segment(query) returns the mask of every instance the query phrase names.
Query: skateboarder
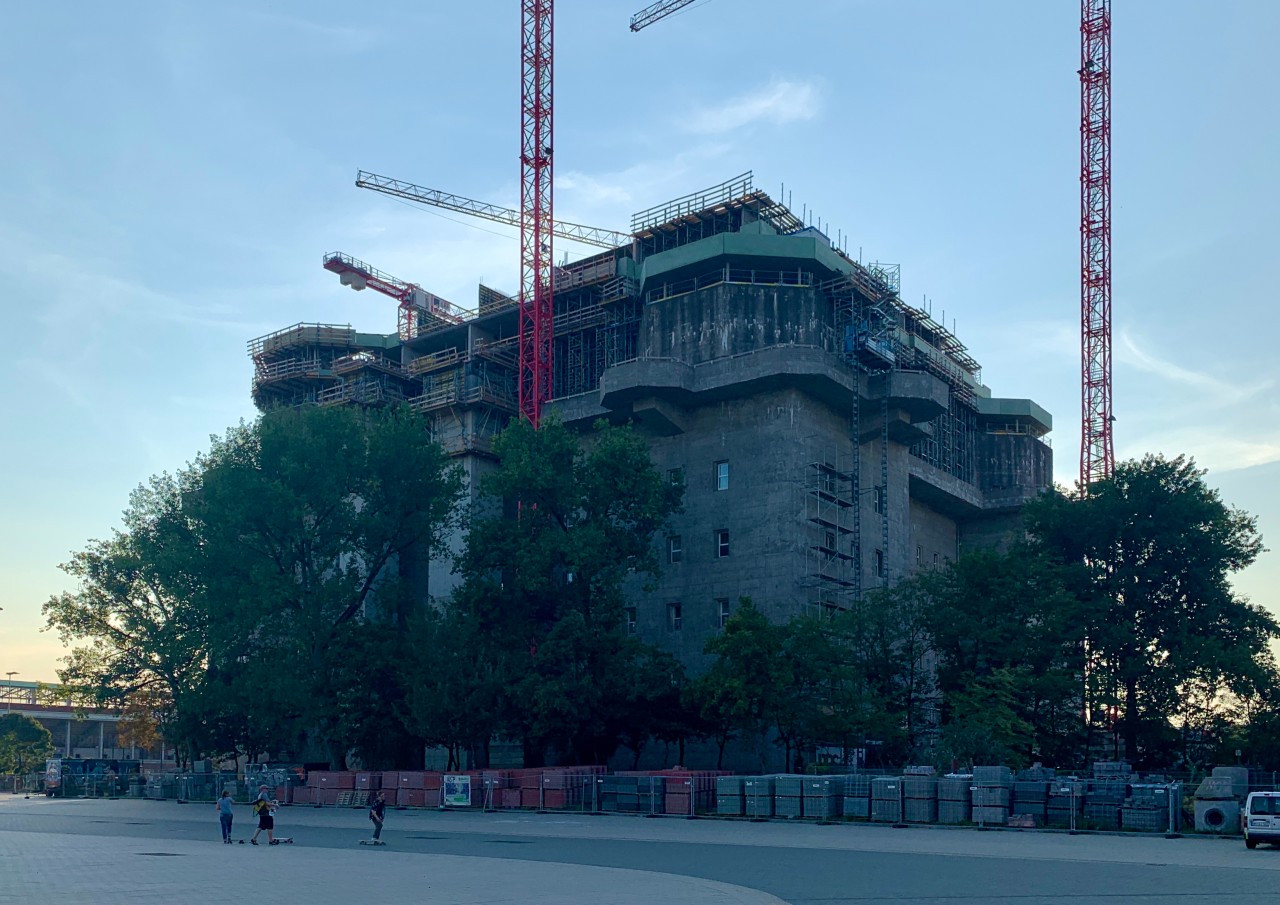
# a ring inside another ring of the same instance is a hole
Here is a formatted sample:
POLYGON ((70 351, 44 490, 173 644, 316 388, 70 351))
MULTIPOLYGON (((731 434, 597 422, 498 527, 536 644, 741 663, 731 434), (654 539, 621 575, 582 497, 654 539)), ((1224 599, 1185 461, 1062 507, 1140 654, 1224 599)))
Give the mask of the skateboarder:
POLYGON ((272 845, 277 844, 274 835, 273 803, 268 794, 268 788, 266 784, 262 784, 259 789, 259 793, 253 805, 254 811, 258 818, 258 825, 250 840, 251 844, 258 845, 258 836, 265 829, 267 833, 268 843, 272 845))
POLYGON ((373 836, 369 843, 376 845, 386 844, 380 841, 380 836, 385 820, 385 798, 384 793, 380 791, 371 807, 368 815, 374 826, 373 836))
POLYGON ((228 790, 224 790, 215 807, 218 812, 222 834, 223 844, 232 844, 231 834, 233 819, 233 801, 228 790))

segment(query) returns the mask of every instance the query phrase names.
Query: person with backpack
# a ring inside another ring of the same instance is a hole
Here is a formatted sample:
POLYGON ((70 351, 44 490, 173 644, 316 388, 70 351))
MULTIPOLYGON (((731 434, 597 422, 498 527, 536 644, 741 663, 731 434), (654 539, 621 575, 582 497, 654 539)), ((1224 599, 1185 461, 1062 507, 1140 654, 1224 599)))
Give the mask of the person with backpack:
POLYGON ((266 830, 269 845, 276 845, 277 841, 274 837, 274 820, 273 815, 274 803, 269 797, 267 784, 262 784, 253 806, 254 812, 258 818, 258 826, 250 840, 251 844, 258 845, 258 836, 262 831, 266 830))

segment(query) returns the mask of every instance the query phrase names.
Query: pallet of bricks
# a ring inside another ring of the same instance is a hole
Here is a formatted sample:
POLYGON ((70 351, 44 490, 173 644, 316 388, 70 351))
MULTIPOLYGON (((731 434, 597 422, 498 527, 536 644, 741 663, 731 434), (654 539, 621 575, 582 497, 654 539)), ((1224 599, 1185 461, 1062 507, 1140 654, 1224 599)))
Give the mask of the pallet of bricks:
POLYGON ((844 782, 842 806, 842 815, 846 818, 869 819, 871 815, 871 793, 872 777, 868 774, 851 774, 843 777, 844 782))
POLYGON ((1046 825, 1050 785, 1055 775, 1055 771, 1038 765, 1019 772, 1014 781, 1011 796, 1009 825, 1026 828, 1038 828, 1046 825))
POLYGON ((389 789, 383 788, 389 802, 394 801, 396 807, 403 808, 439 807, 441 802, 440 791, 442 783, 442 774, 436 772, 418 771, 397 771, 397 783, 394 793, 389 789))
POLYGON ((741 776, 726 775, 717 777, 715 781, 716 797, 716 814, 722 816, 745 816, 745 804, 744 787, 746 778, 741 776))
POLYGON ((822 820, 833 820, 841 818, 844 812, 843 808, 847 776, 842 775, 806 777, 803 784, 802 816, 822 820))
POLYGON ((843 810, 844 776, 814 777, 797 774, 778 774, 772 777, 774 782, 774 816, 790 818, 807 817, 821 819, 833 819, 839 817, 843 810))
POLYGON ((902 777, 904 821, 910 823, 937 823, 939 812, 938 782, 933 766, 907 766, 902 777))
POLYGON ((1174 832, 1178 831, 1180 804, 1180 786, 1160 781, 1165 777, 1147 777, 1147 782, 1130 784, 1122 810, 1122 829, 1140 832, 1174 832), (1171 799, 1174 804, 1171 808, 1171 799))
POLYGON ((1094 777, 1087 782, 1085 790, 1084 819, 1089 828, 1105 830, 1120 830, 1122 825, 1122 812, 1132 772, 1130 765, 1123 761, 1099 762, 1094 764, 1094 777))
POLYGON ((481 803, 484 808, 489 809, 520 808, 520 791, 512 770, 487 770, 481 772, 481 803))
POLYGON ((717 810, 717 781, 726 775, 725 771, 682 771, 672 770, 662 772, 665 781, 664 812, 669 815, 695 816, 699 813, 709 813, 717 810))
POLYGON ((768 818, 774 816, 775 794, 775 775, 770 775, 745 778, 743 783, 744 815, 750 818, 768 818))
POLYGON ((1007 825, 1012 795, 1013 775, 1011 769, 1005 766, 975 766, 973 772, 974 781, 972 788, 972 821, 981 825, 1007 825))
POLYGON ((794 774, 779 774, 774 776, 774 806, 773 810, 776 817, 797 818, 803 816, 803 800, 805 776, 794 774))
MULTIPOLYGON (((340 794, 349 806, 351 794, 355 789, 355 773, 343 771, 312 771, 307 778, 307 786, 310 790, 309 799, 309 803, 315 806, 337 806, 340 794)), ((295 793, 295 803, 299 803, 297 795, 295 793)))
POLYGON ((938 779, 938 822, 945 824, 963 824, 972 821, 972 804, 974 781, 973 774, 950 773, 938 779))
POLYGON ((1074 777, 1055 779, 1049 783, 1046 805, 1046 826, 1060 828, 1074 828, 1078 825, 1083 814, 1083 808, 1087 783, 1074 777))
POLYGON ((878 776, 871 779, 870 819, 874 822, 902 823, 903 778, 894 776, 878 776))
POLYGON ((654 814, 662 813, 665 808, 665 778, 648 772, 630 771, 604 775, 600 784, 600 810, 610 812, 654 814))
POLYGON ((542 808, 549 810, 595 810, 599 806, 597 780, 605 774, 605 766, 574 766, 542 770, 542 808))

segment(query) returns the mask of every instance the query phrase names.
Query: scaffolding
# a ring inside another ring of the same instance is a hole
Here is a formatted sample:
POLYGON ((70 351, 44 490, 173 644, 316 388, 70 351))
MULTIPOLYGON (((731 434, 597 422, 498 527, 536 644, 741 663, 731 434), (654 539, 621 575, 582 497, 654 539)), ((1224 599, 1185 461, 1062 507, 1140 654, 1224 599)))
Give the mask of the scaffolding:
POLYGON ((855 575, 857 567, 853 542, 858 501, 854 493, 854 479, 849 460, 838 462, 832 457, 808 462, 803 484, 805 503, 805 519, 808 526, 806 582, 809 608, 817 615, 830 615, 834 610, 847 609, 857 586, 855 575))

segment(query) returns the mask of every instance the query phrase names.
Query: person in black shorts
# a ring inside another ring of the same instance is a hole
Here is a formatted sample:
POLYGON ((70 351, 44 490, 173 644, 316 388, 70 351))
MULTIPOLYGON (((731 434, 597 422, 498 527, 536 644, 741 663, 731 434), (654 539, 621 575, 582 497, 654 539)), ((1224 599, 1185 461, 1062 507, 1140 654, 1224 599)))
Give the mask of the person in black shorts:
POLYGON ((274 835, 273 803, 269 796, 267 785, 262 784, 259 790, 259 794, 253 805, 254 811, 258 818, 257 828, 250 840, 251 844, 258 845, 258 835, 265 829, 269 844, 273 845, 277 844, 274 835))

